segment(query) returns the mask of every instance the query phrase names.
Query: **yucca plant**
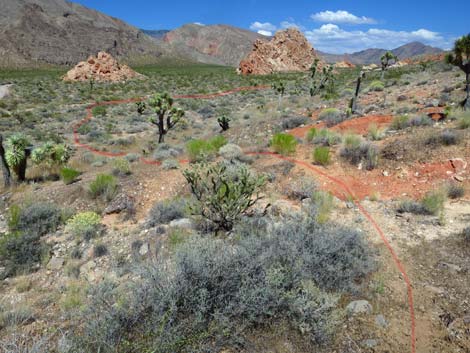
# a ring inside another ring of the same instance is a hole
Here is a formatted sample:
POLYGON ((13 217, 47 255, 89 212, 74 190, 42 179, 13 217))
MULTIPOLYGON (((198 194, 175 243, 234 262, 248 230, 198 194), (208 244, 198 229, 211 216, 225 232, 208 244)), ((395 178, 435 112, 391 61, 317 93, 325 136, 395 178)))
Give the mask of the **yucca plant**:
POLYGON ((24 134, 20 133, 16 133, 8 138, 6 145, 7 146, 5 154, 5 158, 7 163, 12 170, 16 174, 18 181, 22 182, 26 180, 26 176, 27 160, 31 153, 30 141, 24 134))
POLYGON ((185 114, 185 113, 182 109, 173 107, 174 99, 167 93, 154 95, 148 102, 149 106, 153 108, 157 116, 150 119, 150 122, 158 127, 159 138, 158 143, 164 143, 164 136, 181 121, 185 114))
POLYGON ((381 78, 383 81, 386 70, 389 68, 392 60, 395 63, 399 60, 397 56, 392 53, 393 52, 387 51, 381 58, 381 70, 382 68, 381 78))
POLYGON ((453 52, 446 55, 446 62, 453 65, 458 67, 465 73, 466 79, 466 97, 462 104, 462 105, 465 110, 470 107, 470 33, 466 35, 455 41, 453 52))
POLYGON ((3 137, 0 133, 0 166, 2 170, 3 177, 4 183, 4 187, 7 188, 11 185, 11 176, 10 171, 5 155, 5 150, 3 146, 3 137))

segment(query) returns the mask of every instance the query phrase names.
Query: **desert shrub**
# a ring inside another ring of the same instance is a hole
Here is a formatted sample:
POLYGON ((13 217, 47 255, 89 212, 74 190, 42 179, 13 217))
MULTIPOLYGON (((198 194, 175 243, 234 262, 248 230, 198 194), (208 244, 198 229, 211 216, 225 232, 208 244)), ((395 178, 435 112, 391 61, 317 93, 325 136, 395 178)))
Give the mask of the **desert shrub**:
POLYGON ((95 244, 93 248, 93 257, 95 258, 99 258, 104 256, 108 254, 108 251, 107 246, 101 243, 97 243, 99 244, 95 244))
POLYGON ((301 200, 311 198, 313 194, 317 188, 315 181, 311 178, 306 177, 302 177, 294 180, 287 185, 283 193, 289 198, 296 200, 301 200))
POLYGON ((409 127, 409 117, 405 115, 400 115, 402 116, 396 116, 393 120, 390 127, 393 130, 402 130, 408 127, 409 127))
POLYGON ((67 221, 66 227, 65 229, 73 235, 78 238, 89 240, 97 236, 101 229, 101 217, 94 212, 83 212, 77 214, 67 221))
POLYGON ((427 126, 432 125, 433 121, 432 119, 425 115, 419 115, 421 116, 416 116, 410 119, 409 120, 409 126, 427 126))
POLYGON ((314 136, 312 141, 314 144, 326 146, 333 146, 341 142, 341 136, 327 129, 322 129, 317 132, 316 136, 314 136))
POLYGON ((314 191, 312 198, 313 202, 316 208, 316 219, 318 223, 323 224, 327 222, 332 211, 334 206, 334 202, 333 195, 327 192, 323 191, 314 191))
POLYGON ((334 108, 328 108, 324 110, 319 114, 319 120, 321 120, 325 122, 327 126, 327 127, 331 127, 340 123, 346 119, 345 115, 341 113, 338 109, 334 108))
POLYGON ((330 160, 330 151, 329 147, 325 146, 319 146, 321 147, 316 147, 313 152, 313 159, 315 163, 321 165, 325 166, 329 164, 330 160))
POLYGON ((402 213, 408 213, 424 215, 438 215, 443 213, 444 207, 444 203, 446 199, 445 193, 439 190, 439 191, 428 192, 422 199, 420 202, 418 202, 411 200, 405 200, 400 203, 397 209, 397 212, 402 213))
POLYGON ((306 135, 306 140, 311 143, 316 136, 317 136, 319 131, 318 130, 317 128, 310 128, 306 135))
POLYGON ((38 236, 42 236, 57 229, 61 222, 61 211, 57 206, 51 203, 43 202, 36 202, 21 208, 18 206, 12 207, 9 220, 9 224, 10 232, 19 232, 25 234, 33 234, 38 236))
POLYGON ((114 176, 106 174, 98 174, 94 180, 89 185, 89 193, 92 198, 95 199, 101 196, 104 200, 109 201, 114 197, 117 191, 117 186, 118 188, 117 182, 114 176))
POLYGON ((182 152, 179 148, 175 148, 165 143, 160 143, 156 148, 153 154, 153 158, 156 160, 161 161, 171 158, 175 158, 179 156, 182 152))
POLYGON ((34 149, 31 156, 32 161, 36 164, 43 164, 49 168, 56 166, 61 166, 66 164, 69 160, 71 156, 71 148, 64 144, 56 144, 50 141, 43 145, 34 149))
POLYGON ((294 136, 288 134, 280 133, 279 133, 274 135, 271 141, 271 146, 274 150, 276 152, 283 155, 287 155, 295 153, 296 149, 298 143, 294 136))
POLYGON ((154 227, 160 224, 165 224, 169 223, 174 220, 183 218, 187 215, 188 209, 188 205, 187 200, 180 198, 176 198, 170 200, 160 201, 155 204, 150 211, 147 219, 147 223, 148 227, 154 227))
POLYGON ((378 141, 383 139, 384 135, 384 131, 378 128, 379 127, 375 124, 370 124, 368 130, 368 136, 370 140, 374 141, 378 141))
POLYGON ((174 159, 167 159, 162 162, 162 167, 165 171, 166 170, 178 169, 180 165, 179 161, 174 159))
POLYGON ((63 182, 67 185, 74 183, 80 175, 81 173, 73 168, 65 167, 61 169, 60 175, 63 182))
POLYGON ((229 347, 242 351, 251 349, 250 337, 255 328, 267 328, 281 320, 302 334, 304 339, 314 344, 328 344, 341 320, 338 309, 339 295, 330 292, 354 292, 375 266, 371 250, 361 234, 348 229, 318 225, 313 219, 298 217, 281 221, 258 222, 256 227, 246 227, 247 235, 227 239, 193 236, 177 247, 169 262, 157 262, 140 269, 138 279, 121 290, 117 284, 105 281, 89 291, 90 302, 83 314, 83 329, 78 331, 71 343, 82 352, 119 352, 136 351, 169 352, 218 352, 229 347))
POLYGON ((127 159, 121 158, 115 158, 112 163, 113 169, 112 171, 115 176, 124 176, 132 174, 131 169, 130 163, 127 159))
POLYGON ((453 199, 457 199, 462 198, 465 194, 465 189, 463 186, 456 183, 450 183, 447 187, 446 189, 447 195, 448 198, 453 199))
POLYGON ((312 120, 308 117, 300 116, 298 117, 293 117, 283 118, 281 122, 281 128, 284 130, 288 130, 293 129, 300 126, 308 123, 312 120))
POLYGON ((425 144, 431 146, 435 147, 441 145, 448 146, 458 144, 460 140, 460 136, 455 132, 457 131, 449 130, 445 130, 437 133, 432 133, 431 135, 426 138, 425 144))
POLYGON ((5 327, 12 327, 24 325, 30 323, 34 321, 34 317, 33 312, 30 307, 24 306, 19 307, 10 309, 0 313, 0 326, 5 327))
POLYGON ((223 158, 230 161, 235 160, 241 160, 244 155, 242 150, 238 145, 232 144, 229 143, 224 146, 220 148, 219 153, 223 158))
POLYGON ((92 115, 95 117, 99 117, 99 116, 103 117, 107 114, 107 110, 105 106, 97 106, 92 109, 92 115))
POLYGON ((221 135, 220 135, 208 140, 197 139, 189 141, 186 145, 186 149, 191 162, 200 162, 212 157, 219 151, 219 149, 227 143, 226 139, 221 135))
POLYGON ((359 136, 355 135, 347 135, 344 140, 343 146, 340 151, 340 156, 351 164, 356 165, 362 162, 365 169, 367 170, 371 170, 377 167, 378 163, 379 155, 378 148, 374 145, 370 143, 363 141, 359 136))
POLYGON ((259 191, 265 182, 265 178, 261 177, 253 176, 245 166, 241 165, 237 169, 230 171, 224 163, 218 163, 211 166, 197 166, 192 169, 186 169, 183 174, 191 188, 192 193, 196 201, 191 208, 194 214, 199 215, 213 223, 218 230, 223 230, 227 231, 231 230, 235 222, 252 206, 261 198, 259 191))
POLYGON ((380 81, 377 80, 372 82, 371 83, 368 88, 370 92, 371 91, 378 92, 384 91, 385 87, 383 83, 380 81))
POLYGON ((466 114, 462 114, 458 119, 458 120, 457 124, 460 129, 466 129, 470 128, 470 113, 464 113, 466 114))

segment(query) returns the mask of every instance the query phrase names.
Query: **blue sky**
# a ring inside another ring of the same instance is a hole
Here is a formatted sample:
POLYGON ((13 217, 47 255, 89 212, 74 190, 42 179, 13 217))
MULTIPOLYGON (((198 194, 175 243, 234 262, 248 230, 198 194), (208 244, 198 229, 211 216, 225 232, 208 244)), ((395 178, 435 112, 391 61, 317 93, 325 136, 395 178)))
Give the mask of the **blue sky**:
POLYGON ((441 2, 419 0, 371 1, 348 1, 330 0, 326 1, 264 0, 233 1, 197 0, 174 0, 170 1, 152 0, 75 0, 76 2, 122 19, 135 26, 147 29, 173 29, 187 23, 214 24, 227 24, 256 31, 268 35, 288 26, 298 26, 317 49, 333 53, 352 52, 373 47, 391 49, 415 40, 445 49, 449 48, 457 37, 470 32, 470 23, 468 19, 470 11, 470 0, 449 0, 441 2))

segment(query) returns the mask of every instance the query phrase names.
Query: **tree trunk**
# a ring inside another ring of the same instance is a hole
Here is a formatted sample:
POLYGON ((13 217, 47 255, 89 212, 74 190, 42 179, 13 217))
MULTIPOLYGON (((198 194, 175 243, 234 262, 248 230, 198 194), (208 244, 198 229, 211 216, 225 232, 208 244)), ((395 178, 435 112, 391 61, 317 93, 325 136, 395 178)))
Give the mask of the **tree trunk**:
POLYGON ((159 115, 158 127, 159 129, 159 140, 158 142, 159 144, 164 142, 165 129, 164 126, 164 115, 159 115))
POLYGON ((26 181, 26 176, 27 162, 27 158, 24 158, 19 164, 17 168, 16 167, 16 172, 18 179, 19 182, 23 182, 26 181))
POLYGON ((8 188, 11 184, 11 175, 9 167, 6 161, 5 155, 5 151, 3 145, 3 137, 4 136, 0 135, 0 166, 2 170, 5 188, 8 188))
POLYGON ((352 113, 355 113, 357 108, 357 101, 360 90, 361 83, 362 81, 363 73, 361 72, 357 80, 356 90, 355 93, 354 97, 352 101, 351 108, 352 113))

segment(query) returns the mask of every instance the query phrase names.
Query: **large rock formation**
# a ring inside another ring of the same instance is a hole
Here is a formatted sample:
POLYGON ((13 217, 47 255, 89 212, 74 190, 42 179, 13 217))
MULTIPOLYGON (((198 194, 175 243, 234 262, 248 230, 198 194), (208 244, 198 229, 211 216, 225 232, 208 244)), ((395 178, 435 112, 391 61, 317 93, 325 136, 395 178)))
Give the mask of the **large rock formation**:
POLYGON ((256 40, 252 52, 244 59, 240 62, 239 71, 242 74, 251 74, 260 75, 269 74, 277 72, 298 72, 306 71, 310 68, 317 56, 313 48, 302 33, 298 30, 294 28, 289 29, 277 32, 273 39, 269 41, 256 40))
POLYGON ((71 81, 76 82, 92 80, 99 82, 118 82, 133 78, 143 78, 144 76, 134 71, 126 65, 120 65, 110 54, 103 52, 99 52, 97 56, 90 56, 87 61, 81 62, 68 72, 63 78, 64 81, 71 81))

